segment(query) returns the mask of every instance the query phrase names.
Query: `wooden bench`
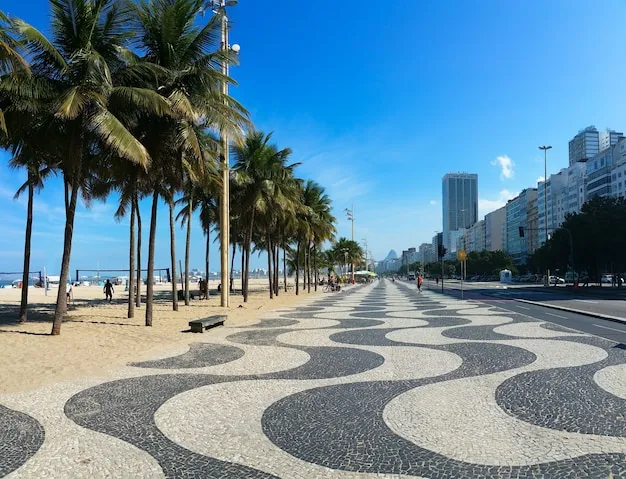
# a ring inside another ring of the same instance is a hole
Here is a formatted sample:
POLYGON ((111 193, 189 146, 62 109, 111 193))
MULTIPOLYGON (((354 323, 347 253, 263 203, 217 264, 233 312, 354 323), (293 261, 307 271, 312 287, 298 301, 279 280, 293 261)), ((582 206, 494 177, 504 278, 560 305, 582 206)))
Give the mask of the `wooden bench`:
POLYGON ((188 322, 192 332, 196 332, 203 333, 205 329, 208 329, 212 327, 223 325, 228 316, 222 315, 217 315, 195 320, 188 322))

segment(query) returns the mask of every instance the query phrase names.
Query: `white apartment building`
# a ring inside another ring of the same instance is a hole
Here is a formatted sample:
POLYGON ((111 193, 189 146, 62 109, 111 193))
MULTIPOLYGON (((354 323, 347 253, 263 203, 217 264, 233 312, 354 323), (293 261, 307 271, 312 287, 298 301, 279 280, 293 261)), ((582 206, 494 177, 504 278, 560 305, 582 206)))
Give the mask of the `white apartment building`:
POLYGON ((464 248, 467 253, 474 251, 480 252, 486 249, 486 220, 480 220, 473 226, 466 230, 464 237, 464 248))
POLYGON ((503 228, 505 231, 506 215, 506 207, 504 206, 496 210, 487 214, 484 219, 485 223, 485 249, 491 251, 504 250, 506 243, 506 235, 503 236, 503 228))

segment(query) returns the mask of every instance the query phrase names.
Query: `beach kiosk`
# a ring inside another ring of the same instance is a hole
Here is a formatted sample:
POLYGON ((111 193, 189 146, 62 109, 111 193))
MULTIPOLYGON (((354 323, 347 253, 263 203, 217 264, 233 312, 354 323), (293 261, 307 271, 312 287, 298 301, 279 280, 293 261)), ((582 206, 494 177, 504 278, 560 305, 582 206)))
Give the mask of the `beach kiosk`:
POLYGON ((505 283, 507 284, 512 282, 512 274, 510 270, 506 269, 500 271, 500 281, 501 283, 505 283))

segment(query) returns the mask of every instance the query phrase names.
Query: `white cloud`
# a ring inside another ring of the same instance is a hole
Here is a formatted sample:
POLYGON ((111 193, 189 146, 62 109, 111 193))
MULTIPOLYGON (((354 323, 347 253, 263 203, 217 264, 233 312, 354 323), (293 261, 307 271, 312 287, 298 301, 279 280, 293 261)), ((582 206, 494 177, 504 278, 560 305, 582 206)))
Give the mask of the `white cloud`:
POLYGON ((490 163, 494 166, 499 166, 501 170, 500 178, 501 180, 510 179, 514 177, 514 168, 515 164, 512 159, 511 159, 506 155, 500 155, 495 160, 490 163))
POLYGON ((537 178, 537 183, 541 183, 544 182, 545 179, 544 176, 541 176, 537 178))
POLYGON ((437 205, 437 201, 435 200, 430 200, 430 205, 437 205))
POLYGON ((479 198, 478 203, 478 210, 479 218, 482 219, 486 214, 495 210, 505 205, 507 201, 515 197, 516 193, 512 193, 508 190, 504 189, 499 192, 497 199, 491 199, 479 198))

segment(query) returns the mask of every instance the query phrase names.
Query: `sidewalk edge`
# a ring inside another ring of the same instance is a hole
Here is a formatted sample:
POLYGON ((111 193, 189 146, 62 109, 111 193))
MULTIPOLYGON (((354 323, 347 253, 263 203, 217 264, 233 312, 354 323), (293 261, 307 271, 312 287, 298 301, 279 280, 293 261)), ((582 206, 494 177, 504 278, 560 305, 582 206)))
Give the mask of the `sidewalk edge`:
POLYGON ((611 321, 619 323, 626 324, 626 318, 622 318, 615 316, 608 315, 582 310, 556 305, 522 299, 516 298, 511 298, 515 300, 513 301, 549 308, 582 315, 611 321))

